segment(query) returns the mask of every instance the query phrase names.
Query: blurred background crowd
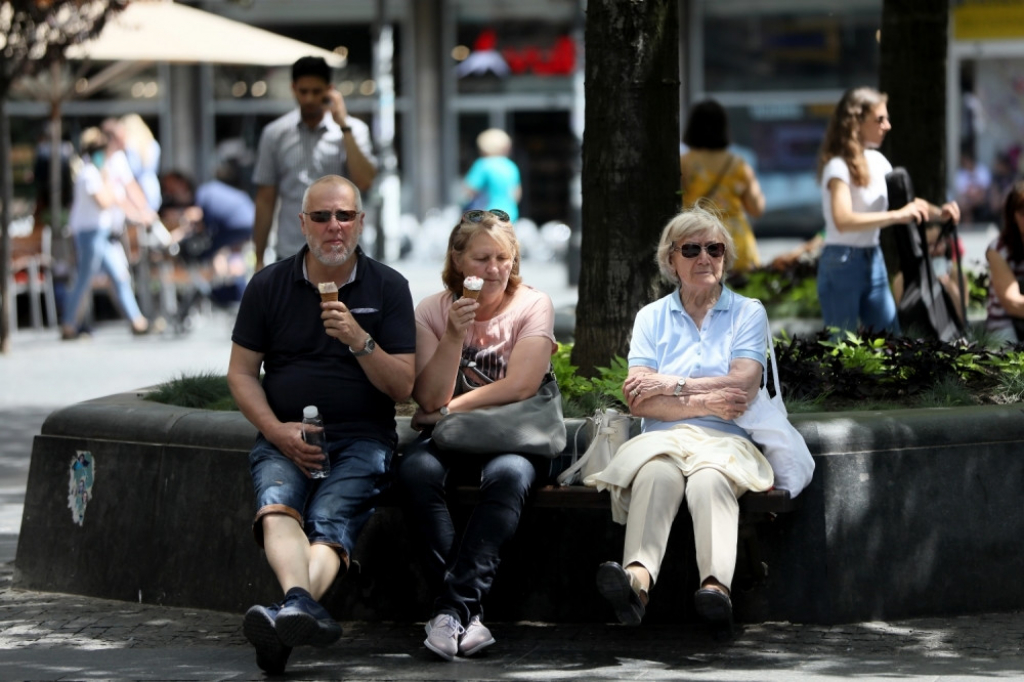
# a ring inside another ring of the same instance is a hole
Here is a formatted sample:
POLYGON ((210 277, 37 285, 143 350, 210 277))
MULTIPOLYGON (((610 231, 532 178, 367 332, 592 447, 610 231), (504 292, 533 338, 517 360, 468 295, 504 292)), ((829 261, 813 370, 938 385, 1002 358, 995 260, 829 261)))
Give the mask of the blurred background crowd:
MULTIPOLYGON (((501 208, 515 214, 525 259, 566 262, 570 286, 578 277, 585 1, 579 0, 357 0, 340 4, 326 1, 208 0, 189 4, 206 12, 285 36, 334 54, 332 79, 350 114, 369 125, 379 172, 367 196, 366 251, 385 261, 438 260, 458 211, 508 190, 501 208)), ((124 130, 118 135, 145 203, 122 229, 113 228, 143 317, 162 318, 184 330, 196 304, 231 305, 255 262, 245 226, 256 190, 252 180, 259 136, 267 124, 295 107, 288 60, 277 66, 140 61, 99 88, 81 85, 98 79, 108 65, 83 63, 38 77, 34 87, 15 87, 7 101, 13 139, 15 268, 19 324, 57 325, 78 265, 70 220, 83 153, 83 132, 115 120, 124 130), (40 84, 90 93, 64 101, 59 108, 60 145, 52 149, 53 102, 39 97, 40 84), (60 159, 59 218, 50 209, 50 166, 60 159), (30 306, 30 282, 38 278, 56 294, 30 306)), ((680 0, 681 112, 707 100, 717 102, 728 120, 729 142, 718 165, 755 187, 757 196, 737 208, 749 227, 751 264, 762 265, 757 246, 775 238, 800 243, 821 232, 824 224, 815 162, 828 119, 845 89, 878 83, 881 0, 822 5, 795 0, 680 0)), ((1005 194, 1022 173, 1024 35, 1011 35, 1024 11, 1018 4, 967 0, 951 6, 947 110, 948 199, 956 199, 963 212, 962 232, 985 231, 987 241, 999 231, 1005 194)), ((133 315, 108 292, 112 277, 101 268, 91 288, 93 307, 82 315, 82 330, 96 317, 133 315)), ((717 168, 707 148, 682 144, 683 157, 717 168)))

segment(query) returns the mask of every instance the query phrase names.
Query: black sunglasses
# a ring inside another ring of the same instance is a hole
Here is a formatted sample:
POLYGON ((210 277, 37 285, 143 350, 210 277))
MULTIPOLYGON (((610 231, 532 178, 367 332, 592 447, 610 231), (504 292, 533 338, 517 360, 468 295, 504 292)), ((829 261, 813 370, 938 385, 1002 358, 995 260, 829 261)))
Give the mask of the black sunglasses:
POLYGON ((724 256, 726 251, 726 245, 723 243, 712 243, 704 245, 693 243, 686 243, 673 248, 669 251, 677 251, 685 258, 690 259, 697 258, 700 254, 702 250, 706 251, 711 258, 720 258, 724 256))
POLYGON ((473 223, 479 223, 483 221, 485 215, 489 214, 494 217, 503 222, 510 222, 510 215, 503 211, 496 209, 491 209, 487 210, 471 210, 464 213, 461 221, 473 223))
POLYGON ((325 223, 330 221, 332 216, 342 223, 350 222, 354 220, 360 215, 360 211, 346 210, 339 210, 335 211, 325 210, 319 210, 321 211, 303 212, 304 214, 309 216, 312 221, 318 223, 325 223))

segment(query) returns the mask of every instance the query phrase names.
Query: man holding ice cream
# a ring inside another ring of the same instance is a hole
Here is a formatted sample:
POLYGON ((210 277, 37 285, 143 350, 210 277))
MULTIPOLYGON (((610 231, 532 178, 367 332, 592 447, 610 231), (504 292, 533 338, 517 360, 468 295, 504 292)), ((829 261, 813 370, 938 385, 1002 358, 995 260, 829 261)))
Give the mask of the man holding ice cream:
POLYGON ((250 607, 242 626, 246 637, 255 646, 258 666, 269 673, 282 673, 292 647, 302 645, 327 646, 341 637, 341 628, 317 601, 346 567, 359 532, 371 514, 396 444, 395 403, 409 398, 413 385, 416 335, 412 301, 407 281, 396 271, 367 257, 358 246, 364 218, 359 190, 350 180, 332 174, 314 181, 306 191, 298 218, 306 244, 299 252, 256 273, 244 292, 233 333, 228 382, 240 410, 260 431, 249 459, 257 503, 253 530, 286 596, 276 605, 250 607), (304 442, 300 423, 305 405, 316 405, 323 417, 327 441, 324 450, 304 442), (309 472, 320 469, 324 456, 330 457, 330 472, 325 479, 312 479, 309 472))

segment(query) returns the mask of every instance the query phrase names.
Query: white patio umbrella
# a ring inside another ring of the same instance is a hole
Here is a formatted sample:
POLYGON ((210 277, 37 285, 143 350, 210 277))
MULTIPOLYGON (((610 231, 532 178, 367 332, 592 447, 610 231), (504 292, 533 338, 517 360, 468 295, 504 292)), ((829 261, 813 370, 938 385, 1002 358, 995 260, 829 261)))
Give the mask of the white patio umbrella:
POLYGON ((101 33, 91 41, 70 47, 65 55, 69 59, 89 59, 93 61, 127 61, 272 65, 290 64, 304 56, 321 56, 332 66, 341 67, 345 59, 335 53, 240 22, 167 0, 135 0, 108 22, 101 33))

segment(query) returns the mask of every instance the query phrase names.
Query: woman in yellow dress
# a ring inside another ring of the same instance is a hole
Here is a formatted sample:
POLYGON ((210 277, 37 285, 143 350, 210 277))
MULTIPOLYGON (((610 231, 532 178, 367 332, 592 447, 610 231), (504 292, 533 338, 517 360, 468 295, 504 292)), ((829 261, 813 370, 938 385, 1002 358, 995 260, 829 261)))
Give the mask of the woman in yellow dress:
POLYGON ((726 150, 730 142, 725 109, 716 101, 708 100, 695 105, 692 110, 682 140, 690 149, 680 157, 683 204, 684 209, 691 207, 704 198, 710 200, 721 213, 721 218, 731 235, 736 247, 736 259, 731 271, 742 272, 761 266, 755 238, 747 216, 757 218, 764 214, 765 199, 753 170, 742 158, 726 150))

